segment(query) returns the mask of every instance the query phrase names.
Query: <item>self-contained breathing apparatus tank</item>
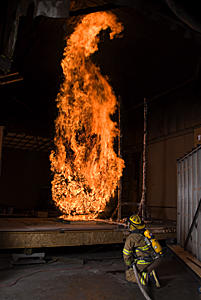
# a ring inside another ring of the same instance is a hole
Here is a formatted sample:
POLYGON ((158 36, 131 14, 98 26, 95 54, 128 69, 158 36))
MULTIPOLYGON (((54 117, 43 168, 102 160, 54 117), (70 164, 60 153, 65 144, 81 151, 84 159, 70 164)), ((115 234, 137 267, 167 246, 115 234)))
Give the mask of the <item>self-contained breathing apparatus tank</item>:
POLYGON ((156 259, 158 258, 163 254, 161 245, 160 244, 154 237, 150 231, 146 229, 144 232, 145 240, 146 244, 152 247, 153 251, 153 255, 154 257, 152 258, 156 259))

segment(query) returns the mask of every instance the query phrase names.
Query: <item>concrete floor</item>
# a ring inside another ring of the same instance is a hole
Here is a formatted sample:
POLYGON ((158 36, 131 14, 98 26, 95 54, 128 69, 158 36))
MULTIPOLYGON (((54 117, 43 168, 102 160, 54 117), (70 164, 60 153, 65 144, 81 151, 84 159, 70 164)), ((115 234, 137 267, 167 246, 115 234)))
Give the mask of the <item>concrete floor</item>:
MULTIPOLYGON (((111 248, 103 246, 72 248, 53 250, 48 250, 49 259, 47 264, 17 265, 14 266, 10 264, 10 254, 0 253, 0 300, 85 300, 143 300, 144 298, 137 285, 126 282, 124 274, 124 265, 121 256, 122 246, 117 245, 111 248)), ((150 295, 153 300, 190 300, 200 300, 201 296, 198 292, 201 282, 197 277, 170 253, 168 253, 157 270, 162 286, 160 289, 150 288, 150 295)))

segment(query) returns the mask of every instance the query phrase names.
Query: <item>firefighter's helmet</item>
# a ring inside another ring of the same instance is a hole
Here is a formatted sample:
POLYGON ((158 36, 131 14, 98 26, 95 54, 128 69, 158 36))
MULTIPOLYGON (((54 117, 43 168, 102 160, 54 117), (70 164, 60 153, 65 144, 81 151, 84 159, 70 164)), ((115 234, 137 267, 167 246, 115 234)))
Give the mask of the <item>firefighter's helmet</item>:
POLYGON ((129 227, 131 230, 138 229, 143 229, 145 228, 145 224, 144 223, 138 215, 133 215, 128 218, 129 227))

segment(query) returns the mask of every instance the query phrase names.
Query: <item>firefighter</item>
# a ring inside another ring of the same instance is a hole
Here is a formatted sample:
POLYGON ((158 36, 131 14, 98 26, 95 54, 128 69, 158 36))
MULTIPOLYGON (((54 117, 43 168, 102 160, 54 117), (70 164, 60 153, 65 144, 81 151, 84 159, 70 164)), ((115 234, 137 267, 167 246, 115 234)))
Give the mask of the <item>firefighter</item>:
MULTIPOLYGON (((156 274, 154 268, 158 263, 159 260, 154 249, 155 245, 153 246, 145 236, 148 231, 149 235, 149 231, 145 229, 145 224, 138 215, 133 215, 128 218, 128 222, 129 228, 130 233, 125 242, 123 250, 123 255, 124 261, 127 267, 126 274, 126 280, 136 283, 137 282, 134 273, 132 266, 134 263, 138 273, 138 275, 141 285, 145 286, 148 285, 150 279, 154 283, 156 287, 160 287, 159 281, 156 274)), ((162 249, 159 243, 154 239, 159 250, 158 252, 162 253, 161 251, 162 249)))

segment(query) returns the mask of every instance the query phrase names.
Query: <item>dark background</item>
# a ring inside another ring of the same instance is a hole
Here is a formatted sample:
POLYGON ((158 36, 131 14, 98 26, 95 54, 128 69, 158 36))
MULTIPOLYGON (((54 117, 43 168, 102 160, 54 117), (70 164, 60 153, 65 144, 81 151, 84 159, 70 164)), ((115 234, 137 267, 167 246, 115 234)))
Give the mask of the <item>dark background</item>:
MULTIPOLYGON (((176 219, 176 160, 194 147, 194 131, 201 125, 200 88, 200 63, 201 33, 196 2, 180 1, 82 1, 70 1, 65 9, 55 10, 55 1, 29 1, 10 1, 0 2, 0 55, 0 98, 1 102, 0 117, 0 125, 4 127, 2 150, 0 185, 0 208, 13 206, 16 210, 37 209, 46 209, 51 207, 51 178, 49 157, 54 135, 54 121, 57 115, 55 99, 63 78, 60 64, 65 46, 65 39, 72 32, 74 24, 85 14, 103 10, 112 11, 124 26, 123 38, 109 40, 108 33, 102 33, 99 52, 94 54, 92 59, 101 69, 102 74, 107 75, 116 95, 121 98, 121 126, 122 134, 121 151, 126 164, 122 180, 122 201, 128 204, 123 205, 123 216, 135 209, 141 195, 142 146, 143 136, 143 101, 146 97, 149 104, 149 117, 148 121, 149 137, 148 205, 152 206, 169 207, 162 217, 176 219), (175 140, 175 144, 169 147, 176 150, 169 153, 160 142, 180 136, 185 140, 188 134, 187 142, 175 140), (40 2, 50 6, 45 12, 39 9, 40 2), (19 138, 14 144, 9 133, 15 133, 19 138), (163 174, 170 164, 172 159, 172 166, 167 176, 163 174), (44 147, 44 138, 48 138, 48 143, 44 147), (12 28, 18 29, 12 37, 12 28), (30 141, 34 141, 30 147, 26 148, 30 141), (166 190, 173 191, 167 196, 166 190), (6 76, 18 72, 13 77, 6 76), (158 165, 163 166, 159 171, 158 165), (43 145, 39 147, 39 140, 43 145), (30 136, 29 142, 25 139, 30 136), (160 178, 155 180, 155 175, 160 178), (164 180, 160 182, 164 175, 164 180)), ((161 217, 160 209, 151 211, 157 217, 161 217)))

